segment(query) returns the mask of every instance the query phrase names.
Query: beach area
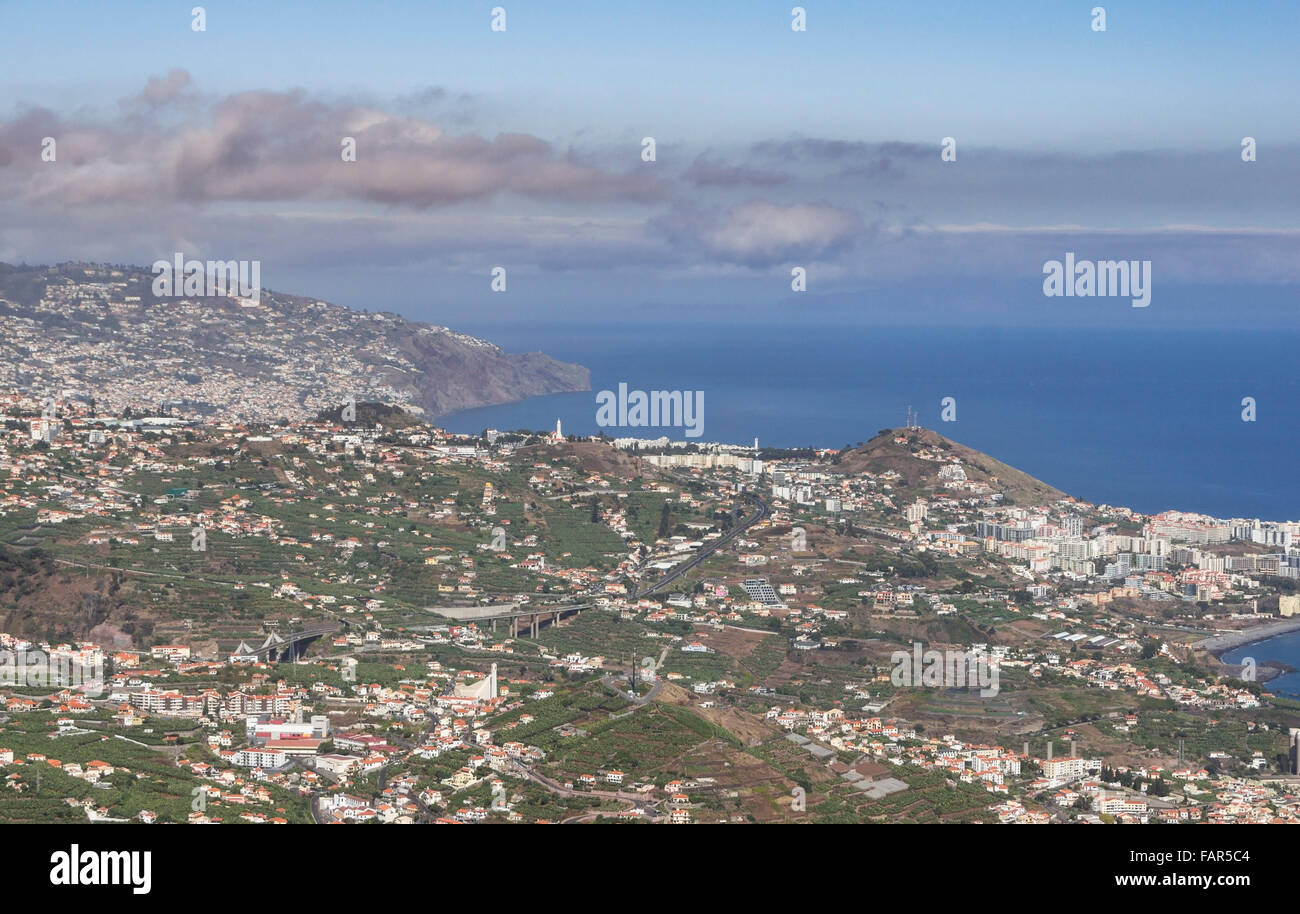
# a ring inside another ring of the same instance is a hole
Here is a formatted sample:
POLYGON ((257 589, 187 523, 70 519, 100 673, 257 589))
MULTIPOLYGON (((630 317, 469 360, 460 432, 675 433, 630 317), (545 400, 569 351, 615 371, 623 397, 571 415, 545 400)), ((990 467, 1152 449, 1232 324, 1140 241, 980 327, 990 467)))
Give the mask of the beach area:
POLYGON ((1226 633, 1192 644, 1193 649, 1207 652, 1218 658, 1224 653, 1235 648, 1269 639, 1289 632, 1300 631, 1300 617, 1283 619, 1237 632, 1226 633))
MULTIPOLYGON (((1243 663, 1223 659, 1226 655, 1249 645, 1266 642, 1283 635, 1300 631, 1300 618, 1287 618, 1255 626, 1236 632, 1227 633, 1192 644, 1192 650, 1206 652, 1219 663, 1223 674, 1243 679, 1243 672, 1246 668, 1243 663)), ((1280 659, 1266 657, 1260 662, 1254 663, 1252 677, 1255 682, 1266 683, 1295 672, 1295 668, 1280 659)))

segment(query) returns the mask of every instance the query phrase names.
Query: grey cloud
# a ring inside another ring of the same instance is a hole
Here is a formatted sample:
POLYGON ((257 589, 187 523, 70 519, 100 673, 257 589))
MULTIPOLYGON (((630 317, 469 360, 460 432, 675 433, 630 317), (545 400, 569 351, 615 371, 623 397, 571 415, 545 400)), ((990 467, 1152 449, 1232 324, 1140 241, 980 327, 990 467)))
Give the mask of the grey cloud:
POLYGON ((30 106, 0 119, 0 260, 55 261, 75 258, 144 264, 178 249, 194 256, 262 259, 269 275, 277 263, 362 283, 372 269, 404 276, 395 297, 436 295, 420 274, 457 277, 475 289, 484 266, 502 262, 582 288, 584 270, 606 272, 583 296, 688 281, 769 281, 775 265, 818 263, 818 291, 883 279, 911 285, 941 274, 957 289, 967 277, 1034 284, 1043 260, 1073 249, 1080 257, 1152 259, 1157 281, 1300 282, 1300 250, 1293 217, 1300 200, 1300 149, 1263 146, 1260 162, 1244 165, 1233 142, 1215 150, 1161 150, 1105 156, 961 146, 957 163, 941 163, 938 144, 788 137, 726 149, 660 144, 657 164, 641 163, 638 144, 572 134, 563 143, 513 132, 487 134, 450 128, 445 112, 472 108, 473 99, 435 85, 387 102, 370 98, 322 99, 297 92, 247 92, 214 100, 198 95, 182 70, 157 78, 100 122, 30 106), (344 164, 339 155, 342 136, 356 137, 359 161, 344 164), (43 136, 58 138, 58 163, 39 161, 43 136))
POLYGON ((792 179, 790 175, 772 171, 756 169, 741 165, 728 165, 710 158, 705 154, 700 154, 682 176, 696 186, 715 186, 728 188, 742 186, 769 187, 787 183, 792 179))
MULTIPOLYGON (((138 116, 110 125, 66 123, 46 111, 32 111, 0 125, 0 143, 22 167, 0 172, 0 193, 44 206, 183 201, 259 201, 325 199, 360 200, 420 209, 513 193, 541 200, 565 202, 624 201, 647 203, 666 198, 668 191, 658 177, 644 172, 615 172, 580 163, 538 138, 509 132, 486 138, 470 134, 451 135, 424 119, 394 115, 378 109, 308 100, 303 93, 257 91, 229 96, 212 105, 203 120, 174 129, 141 123, 138 116), (39 138, 45 134, 57 137, 61 155, 55 165, 39 162, 39 138), (339 154, 343 136, 356 138, 357 162, 344 162, 339 154), (26 159, 14 150, 34 149, 26 159)), ((188 76, 178 71, 151 82, 141 97, 162 104, 188 84, 188 76)))
POLYGON ((750 150, 755 154, 788 162, 805 162, 810 161, 839 163, 848 160, 868 160, 880 157, 919 159, 936 152, 938 144, 933 147, 913 143, 890 141, 875 144, 857 141, 797 137, 789 139, 761 141, 752 145, 750 150))
POLYGON ((799 259, 820 259, 844 250, 866 232, 866 226, 855 211, 824 204, 782 204, 764 200, 750 200, 719 212, 688 205, 677 206, 665 216, 652 221, 652 227, 678 249, 696 256, 703 254, 720 261, 751 267, 764 267, 799 259))
POLYGON ((165 76, 156 76, 149 78, 145 87, 135 100, 149 107, 155 108, 168 103, 177 98, 192 82, 190 74, 182 69, 174 68, 165 76))

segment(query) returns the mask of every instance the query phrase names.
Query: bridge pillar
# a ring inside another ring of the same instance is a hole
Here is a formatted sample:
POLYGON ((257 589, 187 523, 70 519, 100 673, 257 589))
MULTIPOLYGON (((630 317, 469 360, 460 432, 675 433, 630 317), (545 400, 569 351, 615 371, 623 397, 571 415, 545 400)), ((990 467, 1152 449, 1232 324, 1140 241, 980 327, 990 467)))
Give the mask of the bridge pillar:
POLYGON ((531 636, 534 640, 538 637, 539 631, 539 622, 540 614, 535 613, 531 618, 531 636))
POLYGON ((497 629, 497 618, 492 618, 491 621, 491 629, 494 633, 497 629))
POLYGON ((518 617, 514 617, 512 616, 510 620, 510 633, 512 638, 517 637, 518 631, 518 617))

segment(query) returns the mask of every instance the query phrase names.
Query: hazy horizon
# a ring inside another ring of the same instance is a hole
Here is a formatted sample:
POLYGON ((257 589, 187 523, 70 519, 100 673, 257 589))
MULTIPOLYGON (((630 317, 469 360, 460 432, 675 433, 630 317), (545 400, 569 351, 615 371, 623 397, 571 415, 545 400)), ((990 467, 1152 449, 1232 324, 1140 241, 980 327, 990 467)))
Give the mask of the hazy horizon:
POLYGON ((806 32, 792 31, 789 8, 726 3, 700 10, 673 3, 653 13, 586 3, 509 7, 506 31, 491 30, 492 3, 443 10, 406 2, 360 12, 336 3, 271 8, 242 2, 207 8, 203 31, 194 31, 189 9, 134 2, 103 9, 49 4, 0 10, 0 25, 31 37, 13 50, 1 77, 8 103, 0 109, 0 262, 88 260, 148 264, 177 252, 204 259, 259 259, 266 287, 455 326, 468 318, 625 321, 653 311, 687 321, 709 310, 761 320, 795 306, 814 318, 890 324, 900 309, 922 324, 1208 326, 1224 318, 1300 327, 1292 299, 1300 273, 1300 125, 1288 114, 1298 86, 1288 39, 1300 15, 1290 4, 1155 3, 1109 9, 1106 32, 1092 31, 1088 9, 994 3, 957 11, 936 3, 870 10, 839 2, 809 7, 806 32), (1141 313, 1118 299, 1045 299, 1042 264, 1070 252, 1082 259, 1152 261, 1153 303, 1141 313), (88 49, 58 41, 62 6, 101 38, 88 49), (508 270, 507 293, 490 290, 492 268, 508 270), (807 292, 791 292, 792 268, 806 270, 807 292), (41 159, 45 138, 58 141, 56 161, 41 159), (1245 137, 1257 143, 1256 161, 1242 161, 1245 137), (355 141, 355 162, 340 156, 344 137, 355 141), (940 158, 944 139, 952 138, 955 161, 940 158), (654 161, 643 160, 644 139, 654 138, 654 161))

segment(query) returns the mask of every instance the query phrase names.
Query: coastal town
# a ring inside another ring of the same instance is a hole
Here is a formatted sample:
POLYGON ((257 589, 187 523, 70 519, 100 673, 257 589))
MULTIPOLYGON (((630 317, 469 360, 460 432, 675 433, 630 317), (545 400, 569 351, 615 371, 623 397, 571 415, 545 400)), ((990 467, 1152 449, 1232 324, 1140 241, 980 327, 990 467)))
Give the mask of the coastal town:
POLYGON ((1183 824, 1296 822, 1298 704, 1266 688, 1285 665, 1220 661, 1225 649, 1300 626, 1298 523, 1172 513, 1144 516, 1122 507, 1087 504, 910 422, 850 449, 789 451, 653 439, 572 438, 560 429, 451 435, 392 404, 361 403, 357 421, 336 405, 307 420, 258 423, 122 408, 56 391, 0 394, 0 696, 0 820, 198 823, 926 822, 1183 824), (980 671, 978 684, 920 670, 931 653, 980 671))
POLYGON ((327 406, 368 401, 391 402, 415 417, 495 402, 503 378, 522 396, 586 389, 587 370, 536 354, 520 357, 506 354, 493 344, 442 326, 410 321, 396 314, 359 312, 323 301, 258 289, 256 295, 241 294, 234 284, 219 295, 163 296, 154 271, 125 265, 63 264, 52 267, 16 267, 0 262, 0 390, 45 390, 48 396, 76 395, 113 417, 185 415, 241 421, 267 422, 308 419, 327 406))
MULTIPOLYGON (((658 833, 629 826, 820 826, 800 860, 843 858, 843 836, 864 839, 867 870, 924 907, 990 882, 1003 894, 1170 901, 1170 888, 1223 904, 1288 883, 1286 847, 1257 825, 1300 824, 1300 497, 1283 470, 1300 444, 1300 405, 1287 370, 1299 342, 1300 233, 1295 231, 1295 4, 952 4, 73 3, 4 5, 6 98, 0 128, 0 823, 14 826, 5 875, 43 897, 145 908, 151 903, 437 904, 451 866, 474 851, 389 826, 620 826, 619 835, 666 835, 696 871, 774 852, 760 828, 719 854, 705 827, 658 833)), ((511 855, 517 871, 646 872, 647 845, 601 841, 610 829, 573 828, 562 843, 511 855)), ((695 879, 712 890, 744 887, 734 866, 695 879)))

